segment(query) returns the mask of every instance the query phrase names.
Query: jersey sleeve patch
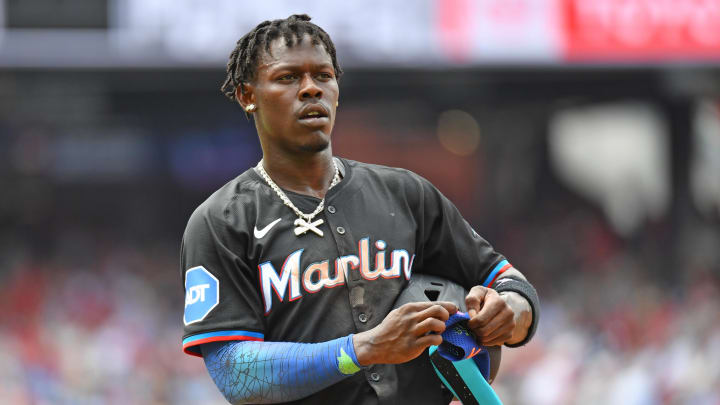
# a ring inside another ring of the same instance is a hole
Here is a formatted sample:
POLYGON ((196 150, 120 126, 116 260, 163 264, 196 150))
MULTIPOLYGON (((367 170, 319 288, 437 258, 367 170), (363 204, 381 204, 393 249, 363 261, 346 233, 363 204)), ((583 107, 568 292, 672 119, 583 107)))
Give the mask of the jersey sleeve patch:
POLYGON ((203 320, 219 303, 219 280, 202 266, 198 266, 187 270, 185 280, 185 294, 184 323, 186 326, 203 320))
POLYGON ((503 260, 497 264, 490 273, 485 280, 482 285, 486 287, 490 287, 497 278, 504 272, 508 269, 512 267, 512 266, 507 260, 503 260))
POLYGON ((222 341, 264 341, 264 333, 245 331, 232 331, 219 331, 203 333, 187 337, 183 341, 183 350, 186 354, 201 357, 200 345, 206 343, 222 341))

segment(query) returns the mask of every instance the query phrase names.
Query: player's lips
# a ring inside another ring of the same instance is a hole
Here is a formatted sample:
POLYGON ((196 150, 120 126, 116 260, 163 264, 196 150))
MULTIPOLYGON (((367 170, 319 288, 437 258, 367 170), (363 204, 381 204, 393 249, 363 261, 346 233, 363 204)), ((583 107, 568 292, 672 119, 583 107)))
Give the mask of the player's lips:
POLYGON ((329 123, 329 112, 323 105, 318 103, 310 104, 305 106, 299 111, 298 116, 298 120, 302 123, 306 125, 313 126, 321 126, 325 125, 329 123))

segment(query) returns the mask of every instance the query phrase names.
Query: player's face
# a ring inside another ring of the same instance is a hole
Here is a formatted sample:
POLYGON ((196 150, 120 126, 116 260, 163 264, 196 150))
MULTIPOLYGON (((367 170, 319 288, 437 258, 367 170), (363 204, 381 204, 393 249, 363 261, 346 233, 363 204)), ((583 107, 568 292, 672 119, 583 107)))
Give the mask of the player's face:
POLYGON ((270 52, 263 55, 259 63, 254 83, 247 87, 248 93, 245 97, 250 97, 257 107, 254 117, 263 147, 267 151, 266 147, 279 148, 287 152, 319 152, 328 148, 332 129, 334 125, 336 104, 339 96, 339 90, 331 58, 321 44, 313 45, 310 37, 306 35, 301 43, 289 48, 281 38, 271 43, 270 52))

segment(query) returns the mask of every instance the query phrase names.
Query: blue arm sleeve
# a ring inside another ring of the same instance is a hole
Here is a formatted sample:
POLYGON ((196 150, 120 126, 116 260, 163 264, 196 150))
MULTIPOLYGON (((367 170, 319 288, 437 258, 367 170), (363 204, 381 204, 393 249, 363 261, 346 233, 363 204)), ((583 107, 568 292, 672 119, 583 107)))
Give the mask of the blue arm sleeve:
POLYGON ((203 344, 201 348, 206 367, 212 379, 228 401, 234 404, 287 402, 305 397, 342 380, 360 370, 353 346, 352 335, 321 343, 263 342, 248 341, 232 342, 216 342, 203 344))

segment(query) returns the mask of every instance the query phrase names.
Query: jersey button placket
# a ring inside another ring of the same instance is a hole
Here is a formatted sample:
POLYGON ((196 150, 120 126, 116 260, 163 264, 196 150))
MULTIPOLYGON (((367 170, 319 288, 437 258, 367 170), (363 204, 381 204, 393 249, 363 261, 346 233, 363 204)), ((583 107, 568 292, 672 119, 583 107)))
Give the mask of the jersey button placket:
POLYGON ((338 226, 336 229, 337 233, 341 235, 344 235, 346 231, 345 232, 345 228, 341 226, 338 226))
POLYGON ((375 382, 379 382, 381 379, 381 375, 376 372, 374 372, 370 374, 370 379, 375 382))
POLYGON ((368 316, 364 313, 360 313, 358 316, 358 320, 363 323, 366 323, 368 320, 368 316))
POLYGON ((336 209, 335 206, 331 205, 330 204, 327 208, 327 210, 330 214, 334 214, 336 213, 336 209))

